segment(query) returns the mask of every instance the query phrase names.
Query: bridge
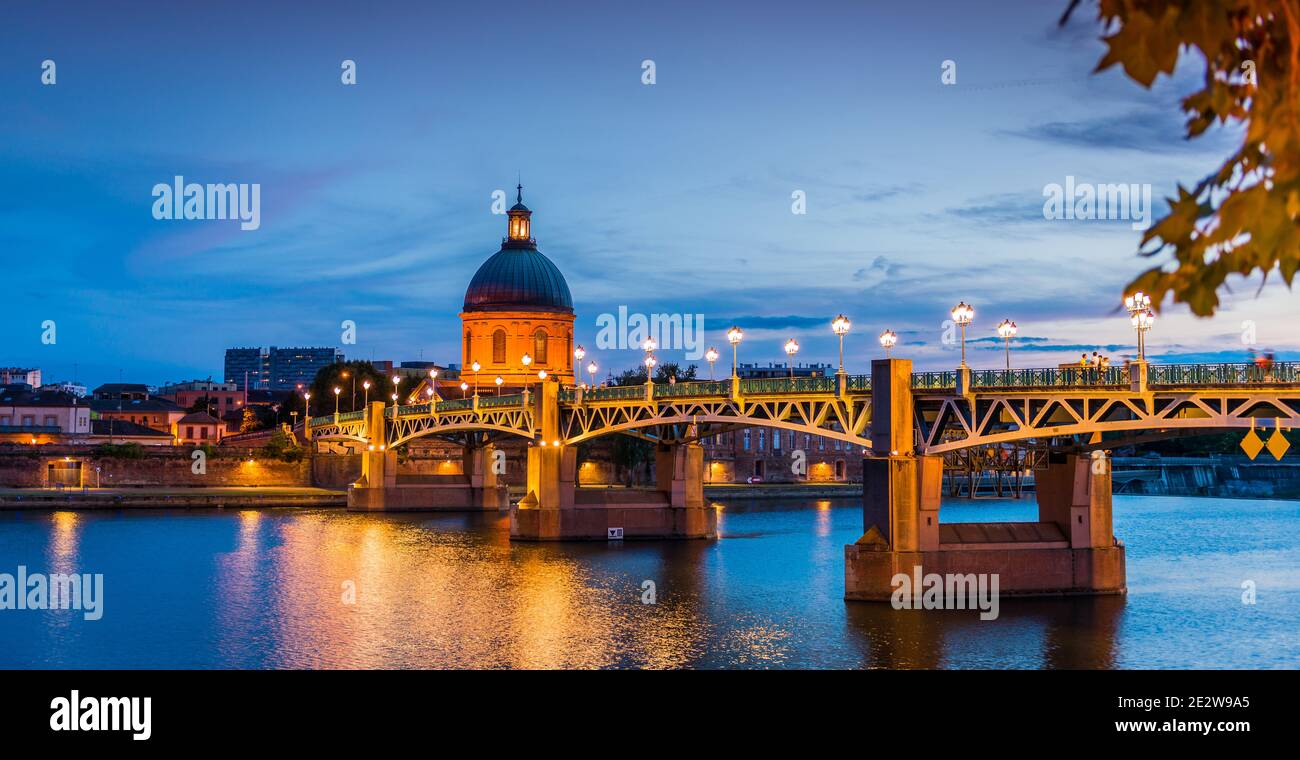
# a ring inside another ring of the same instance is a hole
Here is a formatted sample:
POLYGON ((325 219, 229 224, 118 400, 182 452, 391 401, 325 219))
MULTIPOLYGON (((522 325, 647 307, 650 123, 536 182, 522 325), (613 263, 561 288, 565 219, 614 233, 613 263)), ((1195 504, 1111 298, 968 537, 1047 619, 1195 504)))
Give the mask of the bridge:
POLYGON ((511 509, 511 538, 531 540, 605 539, 609 536, 695 538, 715 536, 716 516, 703 500, 703 439, 738 428, 763 427, 807 433, 861 446, 864 457, 864 537, 846 548, 846 598, 887 599, 893 575, 923 564, 941 573, 993 568, 1002 573, 1002 593, 1121 593, 1124 589, 1123 546, 1111 535, 1109 466, 1104 451, 1135 442, 1213 430, 1284 430, 1300 425, 1300 362, 1276 364, 1266 370, 1252 364, 1151 364, 1143 360, 1108 368, 1059 368, 912 372, 908 359, 874 360, 871 374, 779 379, 749 379, 587 388, 540 382, 521 393, 388 406, 376 401, 366 410, 311 418, 305 432, 312 440, 349 442, 363 449, 363 475, 349 495, 355 509, 420 508, 440 499, 455 507, 497 509, 508 506, 493 463, 495 444, 509 437, 528 441, 528 495, 511 509), (1030 441, 1052 452, 1045 469, 1036 476, 1040 519, 1035 523, 939 525, 938 510, 944 454, 962 449, 1030 441), (633 435, 656 443, 656 489, 645 495, 576 487, 576 445, 609 434, 633 435), (465 448, 465 479, 454 484, 403 487, 397 483, 394 446, 425 436, 460 442, 465 448))

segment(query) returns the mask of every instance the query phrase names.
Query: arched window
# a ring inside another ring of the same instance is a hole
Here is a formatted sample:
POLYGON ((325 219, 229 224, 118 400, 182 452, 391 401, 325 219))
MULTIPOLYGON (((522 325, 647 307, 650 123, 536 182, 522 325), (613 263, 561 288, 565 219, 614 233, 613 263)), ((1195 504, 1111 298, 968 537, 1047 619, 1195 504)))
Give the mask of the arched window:
POLYGON ((498 328, 493 332, 492 339, 492 360, 494 364, 502 364, 506 362, 506 331, 502 328, 498 328))
POLYGON ((539 364, 544 364, 548 363, 547 350, 548 337, 546 331, 539 327, 534 334, 534 361, 539 364))

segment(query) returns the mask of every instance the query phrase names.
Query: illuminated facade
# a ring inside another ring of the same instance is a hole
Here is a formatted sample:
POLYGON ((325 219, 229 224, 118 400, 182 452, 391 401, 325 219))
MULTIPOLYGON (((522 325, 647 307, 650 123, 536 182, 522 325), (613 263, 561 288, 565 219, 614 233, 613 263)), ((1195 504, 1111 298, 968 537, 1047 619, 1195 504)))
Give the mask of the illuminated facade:
POLYGON ((544 369, 548 380, 568 385, 574 384, 573 357, 574 312, 569 288, 559 269, 539 251, 531 232, 531 212, 522 202, 522 186, 518 188, 517 204, 508 210, 508 233, 499 251, 482 264, 467 287, 462 314, 462 379, 472 384, 477 379, 481 395, 495 393, 495 377, 503 378, 503 389, 516 390, 539 381, 538 372, 544 369), (477 374, 472 369, 476 361, 481 366, 477 374))

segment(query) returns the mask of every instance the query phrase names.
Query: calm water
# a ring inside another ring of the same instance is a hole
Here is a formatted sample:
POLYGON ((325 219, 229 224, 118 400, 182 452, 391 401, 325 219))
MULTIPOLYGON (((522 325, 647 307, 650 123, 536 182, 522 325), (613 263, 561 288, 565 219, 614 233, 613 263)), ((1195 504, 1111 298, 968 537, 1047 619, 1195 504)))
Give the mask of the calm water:
MULTIPOLYGON (((1164 668, 1171 667, 1290 668, 1300 666, 1300 502, 1116 496, 1115 529, 1128 546, 1128 598, 1003 600, 999 620, 982 623, 975 612, 894 611, 886 605, 843 602, 843 546, 861 535, 861 510, 854 502, 734 503, 720 514, 721 541, 611 544, 510 544, 504 515, 355 515, 333 510, 90 514, 0 513, 0 572, 88 572, 105 574, 104 616, 92 623, 76 612, 0 611, 0 667, 356 668, 361 667, 711 667, 1164 668), (1241 583, 1249 579, 1257 584, 1257 605, 1243 605, 1241 583), (643 580, 656 583, 657 604, 641 604, 643 580), (355 583, 356 604, 343 604, 344 585, 355 583)), ((1035 519, 1031 501, 947 502, 944 521, 1035 519)))

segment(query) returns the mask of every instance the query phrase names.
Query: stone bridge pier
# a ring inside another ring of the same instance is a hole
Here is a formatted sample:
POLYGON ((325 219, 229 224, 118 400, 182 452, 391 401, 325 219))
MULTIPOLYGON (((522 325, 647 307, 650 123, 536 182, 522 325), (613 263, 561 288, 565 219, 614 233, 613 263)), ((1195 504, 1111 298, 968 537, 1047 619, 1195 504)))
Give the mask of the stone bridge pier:
POLYGON ((527 455, 527 494, 509 513, 512 540, 574 540, 711 538, 716 537, 716 513, 703 497, 704 468, 703 448, 697 443, 659 445, 656 450, 656 487, 652 489, 577 487, 577 449, 560 441, 558 383, 544 383, 537 395, 535 414, 541 437, 530 446, 527 455))
POLYGON ((915 454, 910 376, 911 361, 889 358, 872 362, 873 411, 871 452, 864 457, 863 490, 864 536, 845 548, 845 599, 889 602, 898 586, 893 581, 899 574, 918 580, 933 573, 943 577, 997 574, 1000 595, 1123 594, 1126 590, 1124 546, 1112 536, 1110 461, 1065 454, 1051 456, 1046 470, 1037 473, 1038 522, 939 524, 943 458, 915 454))
POLYGON ((399 475, 396 452, 387 445, 383 402, 372 402, 367 410, 367 429, 370 433, 370 439, 362 456, 362 475, 348 490, 348 511, 498 511, 508 507, 507 486, 498 479, 493 446, 487 445, 464 448, 462 473, 453 475, 399 475))

